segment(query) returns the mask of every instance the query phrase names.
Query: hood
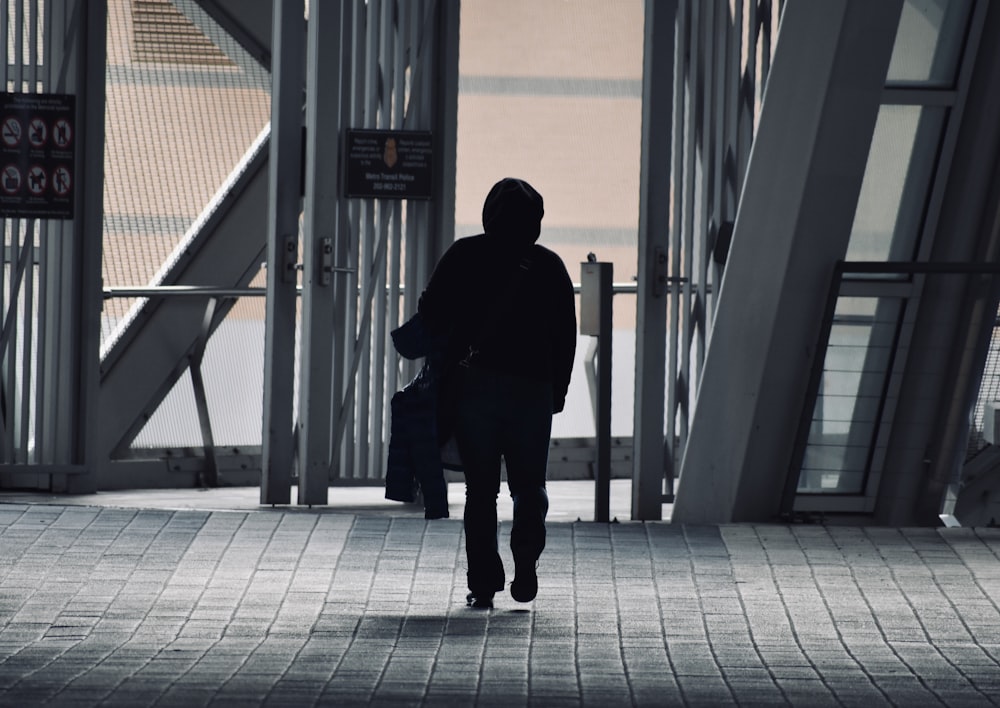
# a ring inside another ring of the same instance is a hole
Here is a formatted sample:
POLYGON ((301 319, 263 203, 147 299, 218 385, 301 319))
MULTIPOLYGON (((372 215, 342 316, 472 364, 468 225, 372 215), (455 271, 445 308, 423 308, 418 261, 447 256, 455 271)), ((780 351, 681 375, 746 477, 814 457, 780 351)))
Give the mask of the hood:
POLYGON ((493 186, 485 200, 482 217, 484 230, 489 235, 495 235, 514 240, 523 245, 533 244, 538 239, 540 232, 540 225, 544 212, 542 196, 526 181, 515 178, 504 178, 493 186))

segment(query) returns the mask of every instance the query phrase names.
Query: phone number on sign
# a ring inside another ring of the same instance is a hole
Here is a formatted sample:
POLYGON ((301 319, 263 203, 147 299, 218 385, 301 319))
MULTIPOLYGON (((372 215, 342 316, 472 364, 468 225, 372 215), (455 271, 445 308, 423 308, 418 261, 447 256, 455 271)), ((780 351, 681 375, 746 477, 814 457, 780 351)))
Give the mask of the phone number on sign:
POLYGON ((377 191, 389 191, 402 192, 406 191, 407 187, 406 183, 378 182, 372 184, 372 188, 377 191))

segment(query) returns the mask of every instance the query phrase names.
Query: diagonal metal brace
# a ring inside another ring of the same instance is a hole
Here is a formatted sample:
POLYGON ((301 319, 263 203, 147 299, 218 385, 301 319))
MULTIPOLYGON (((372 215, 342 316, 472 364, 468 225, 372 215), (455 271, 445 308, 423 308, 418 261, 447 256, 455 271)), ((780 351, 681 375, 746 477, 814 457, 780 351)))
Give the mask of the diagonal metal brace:
POLYGON ((205 459, 205 465, 199 473, 199 487, 218 487, 218 468, 204 382, 201 368, 218 301, 214 296, 208 299, 200 332, 189 357, 191 379, 202 437, 205 459))

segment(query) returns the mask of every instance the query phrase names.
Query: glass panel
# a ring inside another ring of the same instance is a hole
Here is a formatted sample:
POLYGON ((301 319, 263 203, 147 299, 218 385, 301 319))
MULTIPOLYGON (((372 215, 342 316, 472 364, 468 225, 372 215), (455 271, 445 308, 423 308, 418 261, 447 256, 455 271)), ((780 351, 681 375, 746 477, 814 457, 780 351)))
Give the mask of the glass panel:
POLYGON ((909 260, 914 257, 925 213, 928 192, 946 115, 945 109, 903 105, 886 105, 881 108, 874 133, 865 174, 859 198, 847 254, 847 260, 870 261, 909 260))
POLYGON ((972 0, 905 0, 893 53, 887 76, 887 83, 919 84, 937 87, 948 87, 954 85, 972 0))
POLYGON ((895 334, 902 305, 898 299, 843 298, 838 303, 825 357, 820 388, 815 406, 798 485, 799 493, 859 494, 863 492, 886 384, 891 366, 895 334))

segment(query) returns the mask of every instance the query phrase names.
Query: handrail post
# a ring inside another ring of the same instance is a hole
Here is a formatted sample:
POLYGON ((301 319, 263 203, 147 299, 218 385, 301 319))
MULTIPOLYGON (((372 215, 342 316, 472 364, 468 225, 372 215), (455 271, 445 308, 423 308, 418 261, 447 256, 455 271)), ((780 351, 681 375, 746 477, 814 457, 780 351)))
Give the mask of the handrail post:
POLYGON ((606 522, 610 520, 611 388, 613 264, 608 262, 598 263, 591 253, 587 262, 581 264, 581 286, 580 333, 597 337, 597 390, 595 412, 597 459, 595 474, 595 521, 606 522))

